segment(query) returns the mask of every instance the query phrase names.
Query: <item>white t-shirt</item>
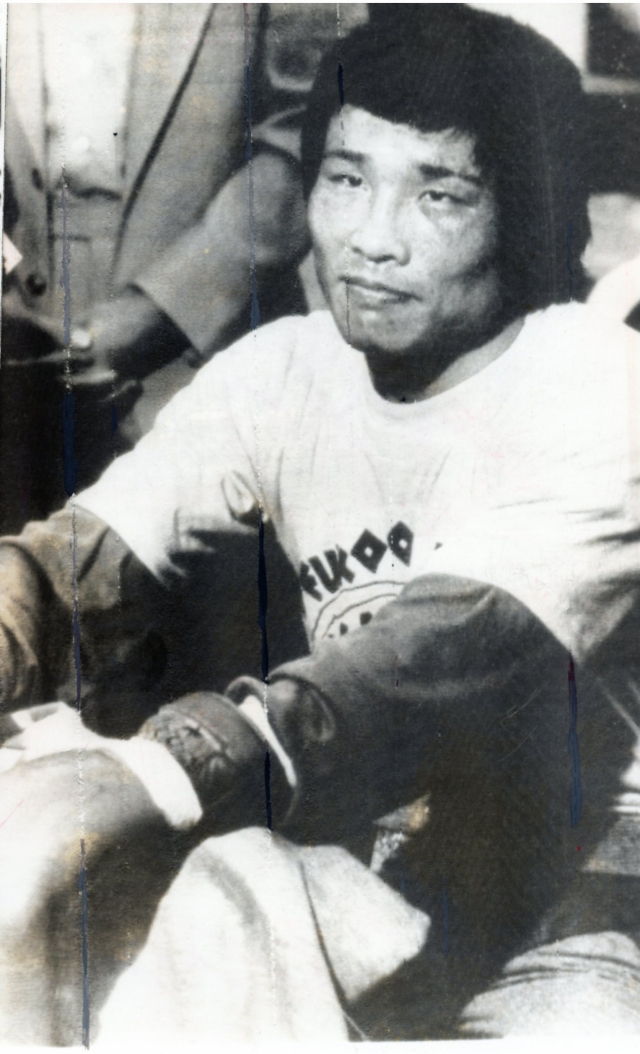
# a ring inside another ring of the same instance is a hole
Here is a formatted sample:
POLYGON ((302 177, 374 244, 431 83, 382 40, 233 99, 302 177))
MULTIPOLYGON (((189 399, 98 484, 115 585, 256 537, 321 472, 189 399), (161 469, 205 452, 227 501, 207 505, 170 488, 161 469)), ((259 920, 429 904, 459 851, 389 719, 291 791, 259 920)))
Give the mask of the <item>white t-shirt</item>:
POLYGON ((374 391, 364 356, 345 344, 328 312, 280 320, 253 333, 213 359, 161 413, 154 428, 129 455, 120 458, 77 502, 108 522, 152 572, 162 579, 176 553, 206 544, 206 532, 249 529, 241 523, 258 505, 273 522, 284 550, 300 575, 309 640, 340 635, 366 622, 410 580, 430 572, 467 576, 502 587, 527 605, 580 661, 597 645, 640 598, 640 336, 627 327, 609 322, 590 307, 556 306, 528 317, 518 337, 504 354, 469 379, 438 395, 415 404, 389 404, 374 391))

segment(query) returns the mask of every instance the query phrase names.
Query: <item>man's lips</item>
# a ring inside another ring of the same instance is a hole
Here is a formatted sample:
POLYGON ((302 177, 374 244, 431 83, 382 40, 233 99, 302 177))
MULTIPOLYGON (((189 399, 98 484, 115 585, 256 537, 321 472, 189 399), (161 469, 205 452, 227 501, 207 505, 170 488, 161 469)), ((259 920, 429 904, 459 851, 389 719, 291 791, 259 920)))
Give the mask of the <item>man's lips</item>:
POLYGON ((362 301, 373 304, 402 303, 412 299, 417 299, 414 294, 396 287, 364 278, 350 275, 342 275, 341 279, 347 287, 349 292, 362 301))

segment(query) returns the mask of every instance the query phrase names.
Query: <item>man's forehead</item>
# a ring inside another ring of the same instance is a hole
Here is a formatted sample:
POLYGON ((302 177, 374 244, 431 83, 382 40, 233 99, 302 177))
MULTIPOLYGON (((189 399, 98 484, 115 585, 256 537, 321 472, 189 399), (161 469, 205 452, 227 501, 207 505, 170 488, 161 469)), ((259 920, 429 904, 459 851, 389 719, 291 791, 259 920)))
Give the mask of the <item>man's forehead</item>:
POLYGON ((402 163, 413 167, 436 170, 441 169, 470 178, 476 181, 480 179, 481 171, 475 159, 475 139, 470 133, 452 128, 435 131, 422 131, 410 125, 392 121, 378 116, 358 107, 347 105, 330 121, 325 146, 325 156, 339 155, 354 161, 374 163, 378 160, 393 158, 398 166, 402 163))

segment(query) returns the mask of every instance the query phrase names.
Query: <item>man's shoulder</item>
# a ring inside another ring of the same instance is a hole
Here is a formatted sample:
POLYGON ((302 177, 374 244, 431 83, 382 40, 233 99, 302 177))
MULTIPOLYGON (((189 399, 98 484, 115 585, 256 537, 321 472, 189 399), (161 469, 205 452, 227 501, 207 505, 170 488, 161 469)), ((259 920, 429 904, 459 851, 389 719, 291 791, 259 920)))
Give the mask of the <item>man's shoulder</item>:
POLYGON ((285 383, 295 374, 299 380, 302 374, 310 379, 317 375, 325 373, 327 367, 335 363, 347 347, 338 333, 330 311, 317 311, 307 316, 287 316, 257 328, 214 358, 212 365, 217 361, 224 362, 228 372, 235 377, 240 373, 247 383, 252 375, 262 384, 285 383))
POLYGON ((336 344, 341 342, 334 320, 328 309, 314 311, 306 315, 288 315, 258 327, 250 336, 267 346, 281 345, 286 341, 290 347, 301 342, 314 344, 323 343, 329 340, 336 344))

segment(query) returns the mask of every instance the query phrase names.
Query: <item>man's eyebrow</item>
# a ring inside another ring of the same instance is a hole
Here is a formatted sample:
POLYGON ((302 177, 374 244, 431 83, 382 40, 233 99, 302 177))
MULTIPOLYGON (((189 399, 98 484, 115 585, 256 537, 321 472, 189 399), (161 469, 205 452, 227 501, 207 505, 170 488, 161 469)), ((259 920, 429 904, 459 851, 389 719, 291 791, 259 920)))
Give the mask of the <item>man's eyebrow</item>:
POLYGON ((335 158, 351 162, 356 164, 361 163, 365 160, 365 155, 360 153, 351 151, 344 149, 335 149, 326 151, 323 155, 323 159, 335 158))
MULTIPOLYGON (((457 178, 465 180, 477 186, 483 186, 483 181, 480 176, 463 171, 457 171, 444 166, 421 164, 417 167, 421 175, 427 179, 457 178)), ((325 152, 322 159, 337 159, 361 165, 366 159, 365 154, 341 148, 336 148, 325 152)))
POLYGON ((465 180, 479 186, 483 186, 483 181, 480 176, 464 171, 456 171, 443 166, 435 166, 426 164, 422 164, 418 166, 421 175, 428 179, 456 178, 465 180))

